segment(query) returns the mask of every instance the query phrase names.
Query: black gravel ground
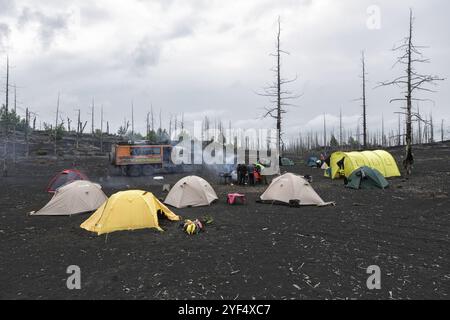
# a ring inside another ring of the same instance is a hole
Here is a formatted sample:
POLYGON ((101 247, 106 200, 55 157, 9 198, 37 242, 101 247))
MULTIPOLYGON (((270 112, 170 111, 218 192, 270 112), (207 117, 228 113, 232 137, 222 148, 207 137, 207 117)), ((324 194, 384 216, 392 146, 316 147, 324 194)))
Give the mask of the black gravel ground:
MULTIPOLYGON (((28 212, 40 209, 51 197, 43 191, 52 175, 71 163, 36 160, 19 164, 8 178, 0 178, 0 299, 449 299, 450 289, 450 167, 450 145, 423 146, 416 153, 416 164, 413 176, 408 180, 401 178, 393 179, 389 190, 365 190, 357 191, 344 189, 342 181, 331 181, 323 177, 321 170, 308 168, 300 164, 284 170, 314 176, 313 186, 325 201, 336 201, 337 206, 321 208, 311 207, 294 208, 255 203, 265 187, 250 188, 221 185, 215 175, 200 173, 213 184, 220 198, 219 202, 210 207, 173 210, 185 218, 196 218, 209 215, 215 219, 204 233, 190 237, 180 230, 178 223, 163 221, 164 234, 151 230, 115 233, 100 237, 83 230, 78 226, 90 215, 71 217, 29 217, 28 212), (71 264, 81 267, 82 290, 69 291, 66 286, 66 270, 71 264), (371 264, 381 267, 381 290, 369 291, 366 285, 367 269, 371 264), (244 192, 249 200, 246 206, 227 206, 224 195, 232 191, 244 192)), ((162 183, 172 184, 184 175, 166 175, 163 183, 148 178, 131 179, 119 177, 106 178, 105 159, 78 160, 78 168, 86 172, 93 180, 102 184, 107 195, 129 188, 145 189, 162 198, 162 183)), ((400 163, 400 150, 393 151, 400 163)))

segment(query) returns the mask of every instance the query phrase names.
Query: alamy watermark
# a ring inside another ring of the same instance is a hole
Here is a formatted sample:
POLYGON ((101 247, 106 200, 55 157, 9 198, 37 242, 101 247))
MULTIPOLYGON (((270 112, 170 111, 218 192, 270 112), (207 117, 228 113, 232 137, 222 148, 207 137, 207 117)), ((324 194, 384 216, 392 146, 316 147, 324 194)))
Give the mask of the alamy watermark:
POLYGON ((366 283, 369 290, 380 290, 381 288, 381 270, 379 266, 375 265, 372 265, 367 268, 367 274, 371 274, 368 278, 366 283))
POLYGON ((381 10, 380 6, 376 5, 372 5, 367 8, 367 14, 368 16, 366 21, 366 25, 369 30, 380 30, 381 28, 381 10))
POLYGON ((177 165, 234 165, 244 163, 261 163, 264 167, 263 175, 274 175, 279 173, 279 160, 280 154, 278 145, 278 131, 274 129, 231 129, 219 130, 209 129, 205 130, 201 122, 195 122, 193 131, 186 129, 179 129, 172 133, 172 141, 180 141, 172 150, 171 158, 173 163, 177 165))
POLYGON ((81 290, 81 270, 80 266, 72 265, 67 268, 66 273, 70 275, 67 279, 66 282, 67 289, 72 290, 81 290))

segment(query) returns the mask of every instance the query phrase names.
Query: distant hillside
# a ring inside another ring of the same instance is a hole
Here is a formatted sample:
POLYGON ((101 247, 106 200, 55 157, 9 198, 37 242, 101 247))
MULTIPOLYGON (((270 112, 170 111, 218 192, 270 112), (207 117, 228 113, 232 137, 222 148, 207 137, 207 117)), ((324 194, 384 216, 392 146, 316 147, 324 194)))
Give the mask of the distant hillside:
MULTIPOLYGON (((82 135, 79 139, 77 149, 77 138, 76 133, 66 133, 61 138, 57 140, 56 147, 58 157, 69 157, 78 156, 82 157, 91 156, 103 157, 107 156, 111 149, 112 145, 122 140, 120 136, 104 134, 102 143, 100 137, 95 135, 87 134, 82 135)), ((55 141, 54 136, 44 131, 35 131, 29 136, 28 145, 29 158, 55 156, 55 141)), ((0 135, 0 158, 4 158, 4 145, 6 140, 8 158, 12 159, 15 149, 16 159, 20 159, 26 157, 27 145, 25 136, 23 132, 17 132, 14 139, 11 132, 5 140, 5 135, 0 135)))

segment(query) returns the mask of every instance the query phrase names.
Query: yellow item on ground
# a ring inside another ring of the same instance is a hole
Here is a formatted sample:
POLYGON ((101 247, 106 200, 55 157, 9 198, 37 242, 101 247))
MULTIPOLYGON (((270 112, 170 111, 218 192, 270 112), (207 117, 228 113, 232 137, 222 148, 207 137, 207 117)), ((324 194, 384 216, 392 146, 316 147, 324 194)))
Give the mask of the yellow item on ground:
POLYGON ((157 199, 152 193, 139 190, 130 190, 116 193, 87 220, 80 227, 100 235, 117 231, 134 230, 150 228, 155 228, 162 232, 158 222, 158 213, 163 213, 170 221, 179 221, 180 217, 176 215, 157 199))
MULTIPOLYGON (((383 150, 378 150, 374 151, 352 152, 336 152, 332 154, 330 159, 331 175, 331 179, 338 179, 344 176, 348 178, 353 172, 355 170, 361 167, 366 166, 378 170, 385 178, 402 176, 401 175, 396 162, 392 155, 388 152, 383 150), (338 164, 343 159, 344 169, 340 168, 338 164)), ((329 171, 325 171, 325 176, 329 177, 329 171)))

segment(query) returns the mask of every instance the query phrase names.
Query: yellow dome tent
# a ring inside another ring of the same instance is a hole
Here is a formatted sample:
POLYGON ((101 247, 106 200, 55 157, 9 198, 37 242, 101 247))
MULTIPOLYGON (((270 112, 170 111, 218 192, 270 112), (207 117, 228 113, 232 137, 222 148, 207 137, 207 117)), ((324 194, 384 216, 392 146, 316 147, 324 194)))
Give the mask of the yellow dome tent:
POLYGON ((330 177, 333 179, 338 179, 342 176, 349 177, 353 172, 355 170, 361 167, 366 166, 378 170, 385 178, 402 176, 401 175, 396 162, 392 155, 388 152, 383 150, 378 150, 374 151, 352 152, 336 152, 331 155, 330 161, 331 175, 329 170, 325 171, 325 176, 330 177), (339 165, 341 162, 341 168, 339 165))
POLYGON ((130 190, 116 193, 87 220, 81 226, 84 230, 95 232, 100 235, 117 231, 134 230, 150 228, 155 228, 162 232, 158 222, 158 212, 164 214, 170 221, 179 221, 180 217, 176 215, 164 205, 151 193, 138 190, 130 190))

